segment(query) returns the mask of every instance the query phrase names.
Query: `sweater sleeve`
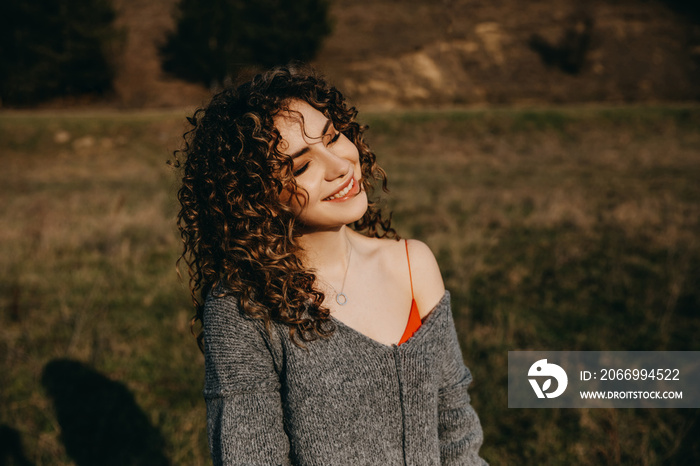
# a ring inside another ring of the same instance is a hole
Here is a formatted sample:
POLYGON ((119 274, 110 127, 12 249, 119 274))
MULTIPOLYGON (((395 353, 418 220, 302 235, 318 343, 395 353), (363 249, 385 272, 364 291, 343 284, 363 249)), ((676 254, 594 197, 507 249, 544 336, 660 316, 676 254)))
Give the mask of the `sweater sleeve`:
POLYGON ((468 368, 464 365, 452 314, 448 312, 447 328, 445 333, 444 348, 445 354, 443 370, 443 384, 438 393, 438 430, 440 445, 440 456, 442 465, 479 466, 488 464, 479 455, 479 449, 483 441, 483 433, 479 418, 470 403, 470 399, 467 389, 472 380, 471 374, 468 368))
POLYGON ((205 373, 204 395, 207 408, 207 426, 209 445, 214 465, 289 465, 289 441, 284 429, 282 404, 280 394, 280 383, 271 345, 261 323, 245 317, 239 310, 233 297, 210 298, 206 302, 204 311, 205 373))

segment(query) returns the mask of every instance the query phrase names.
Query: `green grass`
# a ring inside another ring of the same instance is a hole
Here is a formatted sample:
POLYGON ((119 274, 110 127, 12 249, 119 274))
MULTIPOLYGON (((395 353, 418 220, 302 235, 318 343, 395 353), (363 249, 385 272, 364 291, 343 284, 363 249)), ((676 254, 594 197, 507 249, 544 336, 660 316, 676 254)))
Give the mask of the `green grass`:
MULTIPOLYGON (((516 410, 507 408, 507 350, 700 350, 700 204, 700 109, 692 106, 656 107, 509 109, 366 114, 370 143, 389 174, 391 191, 385 202, 401 235, 425 240, 437 255, 453 305, 465 358, 475 378, 471 395, 487 435, 482 454, 493 464, 692 464, 700 459, 697 443, 700 425, 696 410, 516 410)), ((175 227, 177 176, 165 162, 179 143, 185 112, 141 114, 119 113, 86 114, 0 113, 0 219, 0 371, 0 459, 19 465, 21 456, 36 465, 76 464, 68 446, 81 430, 60 420, 57 411, 86 401, 49 393, 60 377, 46 367, 53 361, 67 359, 83 364, 64 377, 66 383, 89 380, 110 388, 104 393, 128 393, 153 430, 134 417, 145 438, 162 437, 162 447, 133 453, 132 464, 157 464, 162 454, 173 464, 207 464, 202 358, 189 331, 190 308, 186 286, 178 282, 173 265, 181 249, 175 227)))

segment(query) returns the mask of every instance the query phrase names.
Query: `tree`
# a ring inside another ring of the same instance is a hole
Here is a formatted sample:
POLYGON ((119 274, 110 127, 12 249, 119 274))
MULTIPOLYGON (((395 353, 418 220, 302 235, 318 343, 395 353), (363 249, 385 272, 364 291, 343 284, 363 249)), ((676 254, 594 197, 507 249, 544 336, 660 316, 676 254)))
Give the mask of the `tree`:
POLYGON ((20 105, 31 104, 59 96, 93 93, 103 93, 111 89, 114 71, 107 52, 116 42, 118 35, 113 25, 115 13, 109 0, 23 0, 0 2, 0 98, 3 104, 20 105))
POLYGON ((326 0, 212 0, 205 2, 194 0, 181 0, 176 28, 161 49, 164 70, 188 81, 201 83, 209 86, 219 84, 229 78, 234 78, 243 67, 260 66, 268 67, 296 60, 306 61, 314 57, 318 50, 324 37, 331 33, 326 0))

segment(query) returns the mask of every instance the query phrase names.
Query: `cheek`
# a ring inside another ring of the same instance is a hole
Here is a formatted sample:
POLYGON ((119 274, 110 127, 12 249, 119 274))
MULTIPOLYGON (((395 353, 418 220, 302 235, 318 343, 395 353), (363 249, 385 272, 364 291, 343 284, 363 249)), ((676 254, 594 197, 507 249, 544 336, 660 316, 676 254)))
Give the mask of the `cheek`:
POLYGON ((361 173, 362 171, 362 166, 361 159, 359 151, 356 146, 355 147, 353 143, 352 148, 352 155, 351 159, 354 166, 355 165, 357 171, 361 173))
POLYGON ((359 163, 360 158, 359 151, 359 149, 352 142, 348 141, 348 142, 350 146, 349 150, 350 150, 352 154, 352 158, 355 162, 359 163))

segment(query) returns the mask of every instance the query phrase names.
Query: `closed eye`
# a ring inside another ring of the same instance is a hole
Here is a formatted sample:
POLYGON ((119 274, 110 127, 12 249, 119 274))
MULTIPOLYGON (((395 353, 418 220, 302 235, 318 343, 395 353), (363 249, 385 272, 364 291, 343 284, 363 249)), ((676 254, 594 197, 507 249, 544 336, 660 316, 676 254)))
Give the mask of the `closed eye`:
POLYGON ((337 131, 333 126, 329 126, 329 130, 323 137, 324 141, 328 141, 329 142, 325 142, 326 146, 329 146, 333 144, 338 141, 339 137, 341 136, 341 132, 337 131))
POLYGON ((307 162, 305 163, 297 169, 293 171, 293 175, 296 177, 297 177, 304 173, 307 169, 309 165, 309 162, 307 162))
MULTIPOLYGON (((309 163, 308 161, 302 165, 298 168, 292 172, 293 176, 297 177, 304 173, 307 169, 309 165, 310 161, 309 163)), ((340 132, 335 132, 335 133, 332 137, 327 144, 327 145, 331 145, 338 141, 342 133, 340 132)), ((297 156, 301 155, 302 154, 298 154, 297 156)))

